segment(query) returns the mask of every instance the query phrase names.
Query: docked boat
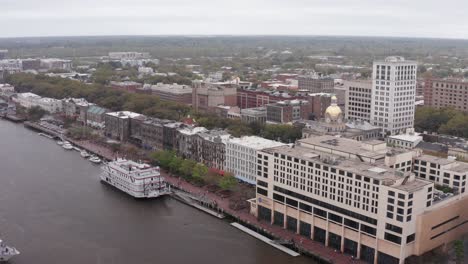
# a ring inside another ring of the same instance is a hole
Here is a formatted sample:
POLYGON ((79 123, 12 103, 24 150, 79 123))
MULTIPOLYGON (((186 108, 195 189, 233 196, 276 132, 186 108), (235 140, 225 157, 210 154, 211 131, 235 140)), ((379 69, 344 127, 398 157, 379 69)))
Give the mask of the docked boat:
POLYGON ((98 157, 94 155, 92 156, 88 159, 88 160, 96 164, 102 163, 101 162, 102 160, 98 157))
POLYGON ((61 146, 65 149, 68 150, 72 150, 73 148, 73 146, 69 143, 65 143, 61 146))
POLYGON ((16 248, 8 246, 0 239, 0 262, 6 262, 13 257, 21 253, 16 249, 16 248))
POLYGON ((58 145, 62 146, 64 143, 63 141, 59 140, 57 142, 58 145))
POLYGON ((89 158, 90 156, 90 155, 86 150, 82 150, 80 153, 81 157, 85 158, 89 158))
POLYGON ((153 167, 147 164, 137 162, 120 158, 119 158, 102 166, 101 181, 107 183, 136 198, 153 198, 168 194, 170 193, 170 189, 164 179, 160 174, 159 167, 153 167))

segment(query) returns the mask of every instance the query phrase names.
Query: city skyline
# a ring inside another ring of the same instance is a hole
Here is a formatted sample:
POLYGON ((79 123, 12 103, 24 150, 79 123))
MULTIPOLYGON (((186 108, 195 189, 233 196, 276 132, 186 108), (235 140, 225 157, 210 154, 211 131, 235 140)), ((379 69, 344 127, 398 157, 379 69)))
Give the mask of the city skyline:
POLYGON ((468 3, 460 1, 451 1, 453 5, 441 5, 433 1, 416 1, 406 2, 398 0, 391 3, 380 1, 345 1, 341 0, 327 1, 319 0, 311 1, 295 0, 287 4, 281 1, 268 1, 264 0, 248 1, 243 0, 232 3, 221 3, 210 0, 199 1, 195 3, 187 0, 178 0, 169 2, 141 0, 130 1, 126 0, 113 1, 103 0, 98 3, 87 0, 73 0, 65 2, 49 0, 39 2, 24 0, 22 1, 5 1, 1 6, 6 12, 0 17, 0 21, 9 25, 0 33, 0 37, 61 36, 133 35, 316 35, 339 36, 378 36, 448 38, 468 39, 468 18, 463 16, 463 10, 468 7, 468 3), (439 10, 436 15, 433 10, 439 10))

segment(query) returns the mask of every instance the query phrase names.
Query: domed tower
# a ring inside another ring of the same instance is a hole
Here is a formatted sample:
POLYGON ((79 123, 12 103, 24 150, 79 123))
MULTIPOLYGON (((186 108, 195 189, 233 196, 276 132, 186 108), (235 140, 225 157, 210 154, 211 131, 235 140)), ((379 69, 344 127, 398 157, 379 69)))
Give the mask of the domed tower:
POLYGON ((328 123, 336 123, 341 124, 343 120, 343 116, 341 108, 337 105, 337 100, 336 96, 332 96, 331 101, 331 105, 326 109, 325 114, 325 122, 328 123))

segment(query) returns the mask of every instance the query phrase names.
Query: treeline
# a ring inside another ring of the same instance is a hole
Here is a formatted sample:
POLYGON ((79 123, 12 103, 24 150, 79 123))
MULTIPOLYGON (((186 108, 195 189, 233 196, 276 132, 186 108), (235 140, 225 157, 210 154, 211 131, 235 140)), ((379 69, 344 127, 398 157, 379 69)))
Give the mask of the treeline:
POLYGON ((419 131, 436 132, 441 134, 445 134, 459 137, 463 137, 468 138, 468 114, 462 112, 452 108, 444 108, 438 109, 430 107, 423 107, 416 110, 415 119, 415 128, 419 131))
POLYGON ((170 171, 170 172, 198 185, 213 185, 225 190, 231 190, 237 185, 237 181, 232 174, 226 173, 222 176, 216 172, 208 170, 208 167, 203 164, 190 159, 184 159, 176 155, 175 151, 169 151, 166 150, 160 151, 153 152, 150 156, 153 163, 165 169, 170 171))
POLYGON ((179 120, 190 112, 190 107, 182 104, 160 100, 157 96, 142 94, 138 94, 115 90, 100 84, 87 84, 72 80, 55 77, 50 77, 42 75, 37 75, 22 73, 7 76, 6 81, 15 86, 16 91, 21 92, 31 92, 46 97, 61 99, 69 97, 78 98, 84 98, 88 101, 113 111, 117 111, 126 110, 144 114, 153 117, 175 120, 179 120))

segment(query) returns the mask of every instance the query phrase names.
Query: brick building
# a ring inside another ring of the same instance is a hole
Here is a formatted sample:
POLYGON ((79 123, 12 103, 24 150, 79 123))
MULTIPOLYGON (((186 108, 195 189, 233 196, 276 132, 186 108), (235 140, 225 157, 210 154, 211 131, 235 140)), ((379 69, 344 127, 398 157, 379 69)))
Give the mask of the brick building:
POLYGON ((240 109, 253 108, 265 106, 265 105, 282 101, 287 100, 302 99, 306 99, 305 96, 292 96, 287 93, 283 93, 275 91, 263 90, 254 90, 238 89, 237 94, 237 104, 240 109))
POLYGON ((331 93, 333 92, 334 84, 334 79, 326 77, 312 76, 301 76, 299 77, 298 78, 298 86, 299 90, 307 90, 311 92, 312 93, 331 93))
POLYGON ((227 83, 211 83, 196 81, 193 85, 192 101, 192 105, 195 110, 208 111, 220 105, 229 106, 237 106, 237 87, 235 84, 227 83))
POLYGON ((142 84, 140 83, 130 81, 118 82, 112 81, 111 80, 110 85, 113 89, 125 91, 130 92, 136 92, 137 90, 138 89, 142 88, 142 84))
POLYGON ((276 123, 289 123, 298 120, 304 119, 308 119, 310 111, 310 105, 308 101, 300 100, 293 100, 291 101, 283 101, 267 105, 267 122, 276 123))
POLYGON ((159 83, 155 85, 145 85, 144 87, 137 89, 137 93, 138 92, 156 95, 162 100, 176 102, 189 105, 192 104, 192 87, 185 85, 180 85, 175 83, 173 84, 167 84, 159 83))
POLYGON ((424 105, 433 107, 438 108, 448 107, 452 107, 458 110, 466 112, 468 111, 468 81, 465 79, 425 79, 424 94, 424 105))

